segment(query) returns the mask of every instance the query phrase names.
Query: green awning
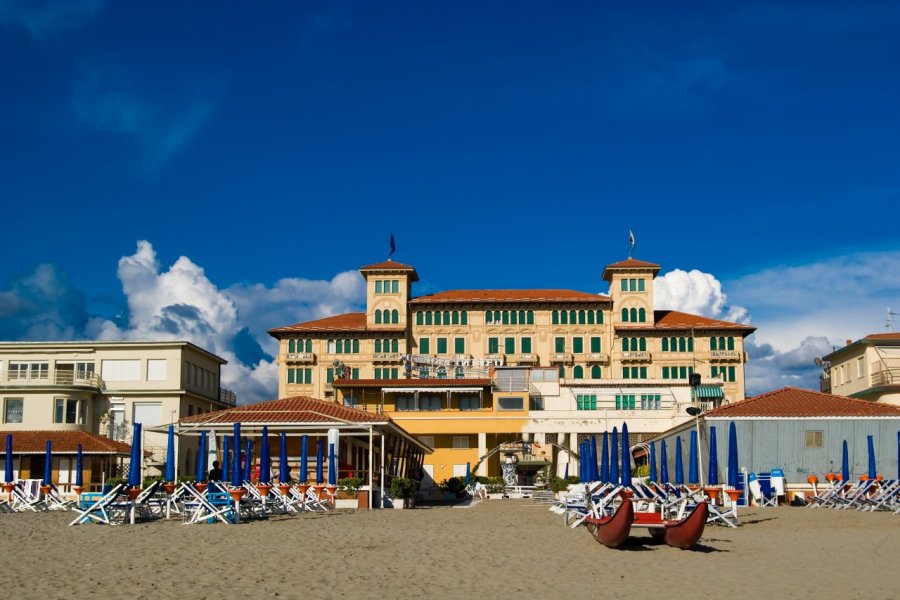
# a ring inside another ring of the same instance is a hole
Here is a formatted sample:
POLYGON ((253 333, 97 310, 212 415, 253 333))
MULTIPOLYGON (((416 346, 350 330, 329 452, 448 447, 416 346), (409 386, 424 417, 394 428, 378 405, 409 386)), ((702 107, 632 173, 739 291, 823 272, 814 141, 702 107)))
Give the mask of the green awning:
POLYGON ((709 385, 700 385, 695 388, 694 393, 694 398, 709 399, 715 399, 724 398, 724 393, 721 387, 709 385))

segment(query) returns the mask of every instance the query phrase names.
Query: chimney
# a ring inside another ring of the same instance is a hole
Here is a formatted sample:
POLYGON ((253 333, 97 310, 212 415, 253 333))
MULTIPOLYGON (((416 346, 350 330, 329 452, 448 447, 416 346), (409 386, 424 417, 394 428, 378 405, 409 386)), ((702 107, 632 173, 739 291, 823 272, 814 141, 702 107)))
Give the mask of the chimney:
POLYGON ((847 339, 845 345, 848 346, 852 344, 852 340, 851 339, 847 339))

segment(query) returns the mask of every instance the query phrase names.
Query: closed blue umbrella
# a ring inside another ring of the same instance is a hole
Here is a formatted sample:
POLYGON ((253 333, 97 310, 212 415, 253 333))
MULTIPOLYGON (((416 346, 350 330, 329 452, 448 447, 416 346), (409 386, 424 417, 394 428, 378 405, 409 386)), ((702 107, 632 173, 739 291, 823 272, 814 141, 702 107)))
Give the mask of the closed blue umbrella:
POLYGON ((271 462, 270 449, 270 445, 268 439, 268 430, 266 426, 263 427, 260 451, 260 459, 259 482, 265 484, 271 483, 271 470, 270 466, 271 462))
POLYGON ((174 442, 174 425, 170 424, 168 429, 167 440, 166 460, 165 464, 164 477, 165 481, 170 482, 174 482, 175 478, 175 465, 174 442))
POLYGON ((611 445, 609 465, 609 481, 615 484, 619 483, 619 476, 618 467, 619 463, 618 450, 618 431, 616 427, 613 427, 611 438, 611 445))
POLYGON ((225 480, 229 477, 231 472, 230 449, 230 440, 229 436, 223 436, 222 455, 222 479, 225 480))
POLYGON ((569 464, 568 462, 565 464, 564 479, 568 480, 569 476, 569 464))
POLYGON ((234 487, 240 487, 242 483, 242 472, 240 460, 241 443, 240 428, 241 426, 239 421, 234 424, 234 432, 232 440, 233 450, 231 470, 231 485, 234 487))
POLYGON ((243 480, 249 482, 251 479, 251 472, 253 460, 252 459, 252 450, 253 444, 251 439, 247 439, 245 443, 245 456, 243 466, 243 480))
POLYGON ((141 483, 141 423, 134 423, 133 427, 132 444, 130 458, 128 482, 128 487, 140 487, 141 483))
POLYGON ((279 479, 279 483, 284 484, 288 482, 289 478, 287 443, 286 432, 281 432, 280 437, 280 460, 279 479))
POLYGON ((675 466, 675 478, 674 483, 678 485, 684 485, 683 452, 682 444, 680 436, 676 436, 676 443, 675 466))
POLYGON ((465 482, 466 486, 470 486, 471 474, 471 467, 469 462, 466 463, 465 482))
POLYGON ((5 471, 4 475, 5 483, 13 483, 13 451, 12 434, 7 434, 6 438, 5 457, 5 471))
POLYGON ((875 479, 877 474, 876 469, 876 465, 874 445, 874 440, 872 435, 867 435, 868 457, 868 473, 869 479, 875 479))
POLYGON ((718 485, 718 475, 717 450, 716 427, 712 426, 711 425, 709 435, 709 444, 710 442, 709 456, 708 485, 714 486, 718 485))
POLYGON ((76 451, 76 466, 75 481, 74 485, 77 487, 83 487, 83 454, 82 445, 78 443, 76 451))
POLYGON ((324 440, 320 437, 317 441, 317 454, 316 477, 316 484, 319 485, 323 484, 324 480, 324 440))
POLYGON ((699 483, 698 454, 698 440, 696 431, 690 431, 690 438, 689 461, 689 468, 688 483, 695 484, 699 483))
POLYGON ((727 482, 730 487, 734 488, 738 488, 740 484, 738 457, 738 449, 735 423, 732 421, 729 426, 729 442, 728 465, 727 482))
POLYGON ((660 461, 660 483, 666 484, 669 482, 668 469, 668 464, 667 449, 666 440, 661 440, 660 461))
POLYGON ((329 444, 328 463, 328 485, 333 486, 337 484, 336 451, 335 444, 329 444))
POLYGON ((898 480, 900 480, 900 432, 899 430, 897 435, 898 449, 898 480))
POLYGON ((650 442, 649 461, 649 481, 654 482, 658 481, 657 464, 656 457, 655 442, 650 442))
POLYGON ((585 444, 584 442, 580 442, 578 450, 579 456, 579 480, 583 482, 587 480, 586 474, 587 458, 585 444))
POLYGON ((844 482, 849 482, 850 478, 849 471, 849 464, 848 445, 845 439, 842 446, 842 477, 844 482))
POLYGON ((46 441, 44 474, 43 476, 42 485, 52 485, 52 443, 50 439, 46 441))
POLYGON ((301 483, 308 483, 308 435, 305 434, 301 436, 301 456, 300 469, 298 475, 298 481, 301 483))
POLYGON ((600 476, 600 481, 606 483, 610 481, 609 466, 609 434, 604 430, 601 443, 602 444, 601 453, 600 476))
POLYGON ((596 436, 592 435, 590 440, 591 446, 590 452, 591 456, 591 460, 590 464, 591 470, 591 481, 598 481, 599 479, 598 457, 597 450, 596 436))
POLYGON ((207 450, 206 446, 207 440, 206 433, 204 430, 201 434, 198 446, 198 453, 196 463, 195 481, 199 483, 206 479, 207 472, 205 459, 207 450))
POLYGON ((627 423, 623 423, 622 431, 621 450, 621 459, 622 463, 621 468, 621 485, 628 487, 632 485, 630 444, 627 423))

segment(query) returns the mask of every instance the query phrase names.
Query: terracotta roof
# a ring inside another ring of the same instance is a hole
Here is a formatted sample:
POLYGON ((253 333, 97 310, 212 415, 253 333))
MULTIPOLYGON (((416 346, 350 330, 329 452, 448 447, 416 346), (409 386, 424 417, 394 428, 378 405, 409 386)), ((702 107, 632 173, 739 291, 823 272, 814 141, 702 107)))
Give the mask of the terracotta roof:
POLYGON ((270 329, 268 334, 295 332, 322 332, 333 331, 337 332, 358 331, 366 331, 366 313, 358 312, 360 313, 348 313, 324 318, 312 321, 270 329))
POLYGON ((183 418, 180 423, 201 423, 216 424, 240 422, 245 423, 287 423, 296 424, 346 422, 355 423, 386 423, 390 421, 389 417, 340 405, 336 403, 303 396, 291 397, 245 405, 204 414, 183 418))
POLYGON ((419 280, 416 270, 411 266, 388 259, 387 261, 364 266, 359 268, 360 272, 369 271, 398 271, 411 272, 410 281, 414 282, 419 280))
POLYGON ((76 454, 78 444, 82 445, 82 454, 129 455, 131 450, 130 445, 96 434, 80 431, 15 431, 0 431, 0 437, 5 445, 6 434, 12 433, 13 454, 41 454, 45 452, 47 439, 51 440, 51 451, 55 454, 76 454))
POLYGON ((896 332, 888 332, 890 333, 871 334, 867 335, 863 340, 896 340, 900 341, 900 333, 896 332))
POLYGON ((793 418, 804 417, 892 417, 900 419, 900 407, 867 401, 794 387, 785 387, 738 402, 722 406, 705 413, 705 418, 768 417, 793 418))
POLYGON ((611 300, 609 296, 569 290, 549 290, 527 289, 525 290, 451 290, 414 298, 410 300, 410 304, 465 303, 520 302, 574 302, 607 303, 611 300))
MULTIPOLYGON (((743 331, 747 336, 757 329, 748 325, 709 318, 677 311, 663 310, 654 311, 654 329, 671 330, 710 329, 727 329, 743 331)), ((616 330, 624 330, 633 329, 647 330, 649 326, 636 323, 619 323, 615 325, 616 330)))
POLYGON ((485 387, 493 384, 489 378, 474 378, 470 379, 456 378, 447 378, 443 379, 433 378, 425 378, 421 379, 337 379, 333 382, 334 388, 391 387, 485 387))
POLYGON ((604 270, 602 276, 603 280, 609 280, 612 274, 607 275, 611 270, 627 269, 653 269, 654 276, 660 269, 660 265, 654 263, 628 258, 628 259, 620 261, 607 265, 604 270))

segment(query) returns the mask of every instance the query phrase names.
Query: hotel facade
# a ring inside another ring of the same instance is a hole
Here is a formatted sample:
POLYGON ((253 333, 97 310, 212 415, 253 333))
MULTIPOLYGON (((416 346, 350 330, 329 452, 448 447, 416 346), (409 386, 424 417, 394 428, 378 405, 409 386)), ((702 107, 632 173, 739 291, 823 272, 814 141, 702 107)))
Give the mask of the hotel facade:
POLYGON ((423 487, 464 474, 468 463, 479 475, 501 475, 501 462, 515 460, 518 484, 529 484, 551 473, 562 475, 574 462, 578 441, 628 423, 634 445, 691 418, 684 410, 692 404, 707 408, 744 399, 744 340, 755 328, 675 311, 654 310, 653 288, 659 265, 630 258, 607 266, 601 276, 609 285, 608 295, 568 290, 454 290, 419 296, 412 294, 418 275, 414 267, 390 260, 360 268, 366 283, 366 311, 274 328, 268 332, 279 341, 279 397, 306 396, 327 399, 349 406, 387 415, 433 450, 423 466, 423 487))

